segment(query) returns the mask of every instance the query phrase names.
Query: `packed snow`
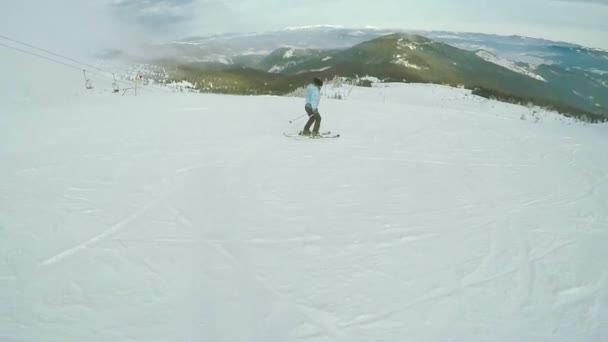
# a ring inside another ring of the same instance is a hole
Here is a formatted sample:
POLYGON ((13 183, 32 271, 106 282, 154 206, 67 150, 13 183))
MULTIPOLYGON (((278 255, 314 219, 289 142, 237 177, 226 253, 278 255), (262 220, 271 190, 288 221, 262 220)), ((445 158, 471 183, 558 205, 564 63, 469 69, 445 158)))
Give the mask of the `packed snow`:
POLYGON ((124 97, 99 90, 43 101, 29 96, 0 101, 0 340, 15 342, 48 341, 246 341, 469 341, 603 341, 608 335, 608 171, 608 126, 579 123, 550 112, 491 101, 471 95, 467 90, 438 86, 408 84, 353 88, 346 100, 321 100, 322 129, 342 134, 338 139, 293 140, 281 133, 298 131, 305 122, 288 123, 304 113, 302 98, 263 96, 259 97, 177 93, 154 89, 124 97))

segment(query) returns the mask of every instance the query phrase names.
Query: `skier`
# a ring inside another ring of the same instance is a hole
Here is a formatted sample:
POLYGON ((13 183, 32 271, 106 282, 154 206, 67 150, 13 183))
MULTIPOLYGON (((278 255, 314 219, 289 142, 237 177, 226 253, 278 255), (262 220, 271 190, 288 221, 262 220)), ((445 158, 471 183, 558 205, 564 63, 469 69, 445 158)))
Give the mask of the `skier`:
POLYGON ((316 77, 313 79, 313 83, 309 84, 306 90, 306 94, 305 98, 306 102, 305 106, 305 110, 308 115, 309 119, 306 124, 301 134, 308 136, 319 136, 319 132, 321 120, 321 117, 318 110, 318 106, 320 101, 320 91, 323 84, 322 80, 316 77), (314 123, 314 126, 312 132, 309 130, 314 123))

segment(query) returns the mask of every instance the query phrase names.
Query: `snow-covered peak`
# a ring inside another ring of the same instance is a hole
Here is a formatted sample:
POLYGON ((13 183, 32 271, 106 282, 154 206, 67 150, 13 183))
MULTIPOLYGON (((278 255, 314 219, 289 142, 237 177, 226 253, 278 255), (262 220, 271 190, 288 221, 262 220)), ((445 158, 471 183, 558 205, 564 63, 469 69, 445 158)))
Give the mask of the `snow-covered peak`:
POLYGON ((397 49, 400 50, 404 49, 417 50, 418 48, 418 43, 405 40, 404 38, 400 38, 397 42, 397 49))
POLYGON ((396 51, 392 58, 391 63, 405 67, 420 70, 428 70, 428 67, 422 67, 408 61, 408 51, 415 51, 422 48, 419 43, 409 41, 403 38, 399 38, 397 41, 396 51))
POLYGON ((607 53, 608 55, 608 50, 600 48, 586 48, 589 50, 594 52, 607 53))
POLYGON ((172 41, 174 42, 170 42, 170 44, 177 45, 190 45, 195 46, 200 45, 200 42, 182 41, 172 41))
POLYGON ((285 30, 290 31, 306 30, 327 29, 340 29, 344 28, 344 26, 334 25, 309 25, 305 26, 287 27, 286 26, 285 30))

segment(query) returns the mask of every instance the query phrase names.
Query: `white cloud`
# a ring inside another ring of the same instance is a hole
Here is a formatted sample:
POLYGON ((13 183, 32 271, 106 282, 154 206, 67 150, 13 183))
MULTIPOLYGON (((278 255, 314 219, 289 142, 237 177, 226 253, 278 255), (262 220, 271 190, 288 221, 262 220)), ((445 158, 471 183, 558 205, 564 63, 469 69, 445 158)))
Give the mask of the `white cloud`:
POLYGON ((43 47, 58 49, 71 54, 76 53, 83 54, 104 48, 130 45, 136 35, 145 33, 124 23, 108 8, 106 1, 61 0, 55 1, 28 0, 16 0, 0 4, 0 31, 5 35, 43 47))
POLYGON ((515 34, 559 40, 564 40, 606 48, 608 43, 608 0, 515 0, 509 1, 487 0, 427 0, 423 2, 415 0, 312 0, 304 1, 264 0, 64 0, 53 1, 32 0, 14 0, 0 4, 0 27, 4 33, 11 32, 15 35, 31 37, 36 40, 54 43, 63 42, 79 46, 129 46, 139 41, 159 41, 194 35, 236 32, 258 32, 305 25, 330 24, 352 27, 362 27, 371 25, 381 28, 466 31, 505 34, 515 34))

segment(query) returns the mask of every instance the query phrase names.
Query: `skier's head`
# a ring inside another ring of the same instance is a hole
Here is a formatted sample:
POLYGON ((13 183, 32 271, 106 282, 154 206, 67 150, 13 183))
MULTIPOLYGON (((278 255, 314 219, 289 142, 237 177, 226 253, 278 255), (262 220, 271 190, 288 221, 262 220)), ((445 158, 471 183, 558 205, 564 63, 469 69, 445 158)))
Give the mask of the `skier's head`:
POLYGON ((320 79, 316 77, 313 79, 313 83, 319 88, 323 86, 323 81, 320 79))

